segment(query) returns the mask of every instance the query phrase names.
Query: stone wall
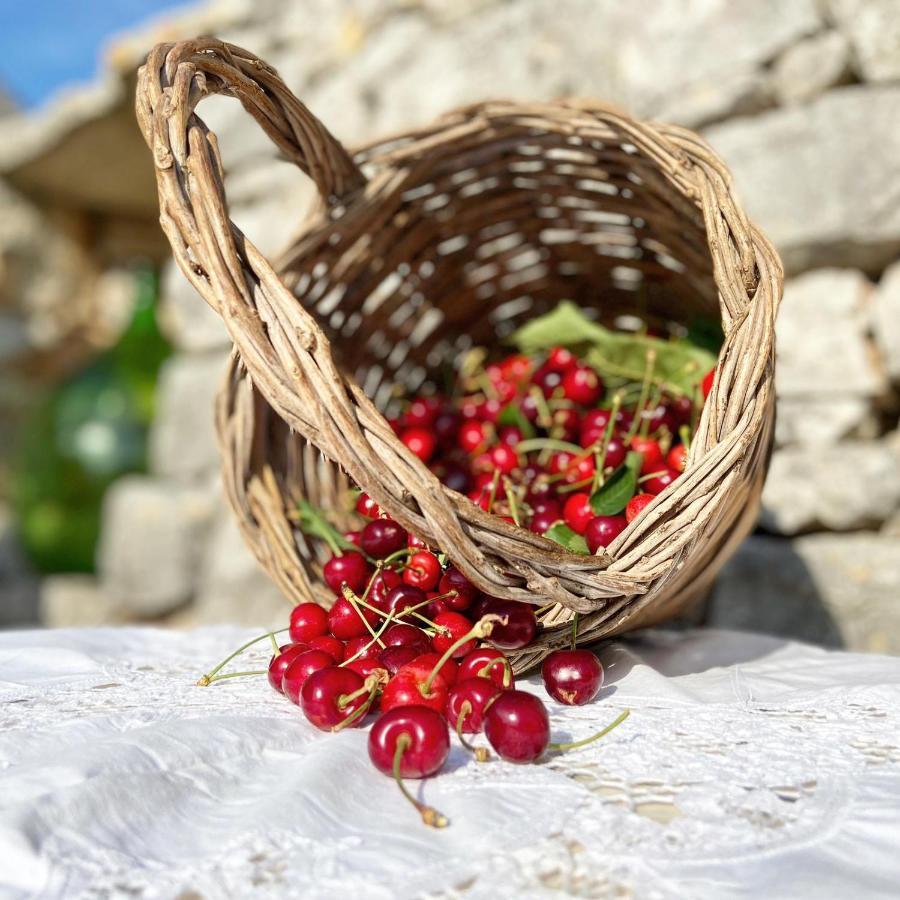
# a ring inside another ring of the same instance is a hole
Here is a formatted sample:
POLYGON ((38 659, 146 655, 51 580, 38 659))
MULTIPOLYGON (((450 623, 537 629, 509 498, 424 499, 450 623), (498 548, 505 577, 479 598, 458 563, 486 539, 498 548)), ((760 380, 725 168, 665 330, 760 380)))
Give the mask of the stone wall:
MULTIPOLYGON (((700 5, 664 0, 629 5, 613 0, 518 0, 369 0, 352 3, 331 0, 224 2, 229 24, 219 34, 264 56, 335 133, 350 144, 427 119, 456 104, 491 96, 550 98, 560 94, 594 95, 620 103, 638 115, 672 120, 700 130, 727 159, 747 209, 780 247, 790 274, 779 324, 778 439, 759 534, 750 539, 720 579, 706 618, 712 623, 782 633, 863 649, 900 652, 900 443, 897 432, 900 337, 900 235, 900 23, 895 0, 710 0, 700 5)), ((283 603, 244 550, 220 496, 210 403, 229 348, 222 326, 170 265, 164 279, 168 331, 179 352, 167 366, 153 439, 153 474, 120 482, 109 494, 94 607, 119 618, 165 617, 180 622, 233 620, 265 625, 281 620, 283 603)), ((232 216, 264 251, 276 250, 299 222, 310 199, 310 183, 283 162, 236 103, 218 98, 203 105, 201 114, 221 138, 232 216)), ((69 624, 91 607, 80 581, 68 595, 57 579, 46 594, 46 621, 69 624)))

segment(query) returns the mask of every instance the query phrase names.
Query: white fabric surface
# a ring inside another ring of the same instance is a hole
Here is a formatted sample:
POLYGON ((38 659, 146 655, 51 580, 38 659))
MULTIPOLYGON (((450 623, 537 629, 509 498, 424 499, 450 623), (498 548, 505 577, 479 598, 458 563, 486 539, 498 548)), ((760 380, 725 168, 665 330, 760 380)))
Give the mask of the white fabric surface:
MULTIPOLYGON (((197 677, 248 636, 242 629, 207 629, 182 634, 144 628, 0 633, 0 897, 203 897, 398 898, 422 895, 474 899, 562 897, 713 898, 897 898, 900 876, 900 659, 829 652, 780 640, 726 632, 651 633, 601 649, 608 685, 596 703, 574 710, 551 704, 554 737, 584 737, 630 706, 632 717, 599 743, 537 765, 477 764, 455 747, 445 774, 420 784, 423 796, 453 820, 443 832, 425 828, 390 781, 368 763, 364 729, 329 735, 317 732, 261 678, 237 679, 203 689, 193 686, 197 677)), ((250 668, 266 659, 261 644, 250 668)))

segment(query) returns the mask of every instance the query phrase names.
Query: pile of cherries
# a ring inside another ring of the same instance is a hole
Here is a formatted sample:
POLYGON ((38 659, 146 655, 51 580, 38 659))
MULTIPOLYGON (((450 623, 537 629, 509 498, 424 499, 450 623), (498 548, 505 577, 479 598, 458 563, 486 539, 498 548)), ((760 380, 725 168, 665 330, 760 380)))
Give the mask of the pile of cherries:
POLYGON ((565 347, 556 347, 542 355, 513 354, 460 379, 457 397, 415 396, 390 423, 404 445, 431 468, 444 484, 463 494, 485 510, 543 535, 561 521, 583 538, 589 553, 609 545, 650 502, 682 474, 701 399, 711 388, 714 369, 702 380, 695 398, 667 393, 651 380, 607 389, 600 374, 565 347), (595 513, 594 497, 616 470, 626 465, 630 450, 641 456, 634 491, 612 515, 595 513))
MULTIPOLYGON (((446 818, 411 795, 401 779, 429 777, 442 769, 449 752, 451 731, 481 762, 490 758, 487 747, 473 745, 468 736, 482 732, 498 757, 516 763, 534 762, 549 750, 565 750, 601 737, 627 717, 627 710, 600 732, 575 744, 551 744, 549 718, 543 702, 534 694, 517 688, 507 652, 526 648, 540 628, 533 605, 485 595, 449 560, 381 512, 369 496, 361 492, 354 501, 363 527, 340 535, 321 515, 309 536, 327 539, 333 551, 321 574, 336 598, 328 611, 314 603, 300 603, 290 614, 290 642, 280 647, 269 634, 275 651, 266 673, 273 688, 301 708, 309 722, 327 732, 357 726, 377 712, 368 740, 369 757, 380 771, 392 775, 428 825, 445 826, 446 818)), ((595 553, 612 542, 644 508, 682 473, 700 400, 665 394, 649 379, 608 392, 599 374, 561 346, 539 356, 513 355, 462 377, 457 397, 415 396, 391 423, 402 442, 448 486, 465 494, 483 509, 552 539, 555 526, 563 524, 582 540, 581 552, 595 553), (617 491, 611 512, 598 513, 597 497, 624 466, 631 472, 630 492, 617 491)), ((604 682, 601 664, 593 653, 575 648, 578 618, 574 619, 572 648, 551 652, 542 665, 545 690, 560 703, 579 706, 593 700, 604 682)), ((200 684, 248 673, 218 674, 242 648, 202 678, 200 684)), ((712 385, 712 371, 701 384, 704 398, 712 385)))

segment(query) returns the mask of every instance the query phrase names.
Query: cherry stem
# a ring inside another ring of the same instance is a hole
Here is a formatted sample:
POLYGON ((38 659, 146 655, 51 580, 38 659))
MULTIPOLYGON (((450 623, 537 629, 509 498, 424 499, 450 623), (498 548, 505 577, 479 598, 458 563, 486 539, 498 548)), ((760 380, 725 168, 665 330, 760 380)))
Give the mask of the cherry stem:
POLYGON ((365 602, 365 597, 368 592, 371 582, 362 598, 356 596, 346 583, 342 585, 342 591, 343 595, 351 605, 368 630, 374 641, 378 642, 383 649, 385 646, 383 642, 375 631, 373 627, 361 612, 359 606, 361 604, 368 606, 365 602))
MULTIPOLYGON (((408 556, 415 552, 413 548, 403 548, 392 553, 377 563, 377 568, 380 570, 389 567, 391 563, 397 560, 408 556)), ((375 576, 373 575, 372 581, 375 576)))
POLYGON ((645 475, 639 478, 638 481, 639 484, 643 483, 651 479, 659 477, 667 474, 668 469, 662 469, 645 475))
POLYGON ((547 746, 553 750, 563 752, 585 746, 603 737, 617 727, 629 717, 630 713, 630 709, 625 709, 613 722, 598 732, 584 739, 578 741, 562 743, 551 743, 547 746))
POLYGON ((511 481, 508 477, 504 476, 503 481, 505 493, 511 516, 518 527, 520 524, 520 518, 518 506, 513 485, 511 481))
POLYGON ((268 638, 272 638, 274 643, 274 635, 288 631, 288 627, 271 632, 266 632, 265 634, 258 636, 244 644, 224 659, 217 665, 197 681, 197 686, 205 687, 211 683, 219 671, 232 660, 252 646, 257 643, 268 638))
POLYGON ((639 401, 636 408, 633 420, 626 437, 626 443, 630 443, 631 439, 636 435, 642 423, 643 412, 648 396, 654 367, 656 358, 656 352, 652 347, 646 351, 646 362, 639 401))
POLYGON ((487 512, 492 512, 493 505, 495 501, 500 478, 500 474, 499 470, 495 470, 492 478, 488 502, 487 512))
MULTIPOLYGON (((366 681, 363 690, 371 683, 367 700, 356 710, 352 714, 332 728, 332 732, 337 732, 351 726, 359 719, 365 716, 370 709, 377 693, 378 685, 378 681, 374 676, 370 676, 366 681)), ((341 704, 342 700, 351 695, 343 695, 338 699, 339 708, 344 708, 341 704)), ((359 690, 354 694, 359 695, 359 690)))
POLYGON ((491 670, 498 665, 502 666, 504 671, 503 678, 503 687, 507 688, 511 685, 513 676, 511 666, 508 659, 505 657, 492 659, 476 672, 477 677, 490 677, 491 670))
POLYGON ((405 732, 399 735, 396 743, 393 761, 393 776, 402 794, 418 811, 424 824, 431 827, 442 828, 449 825, 449 820, 437 810, 418 801, 407 789, 400 775, 400 766, 404 752, 412 745, 412 740, 409 734, 405 732))
POLYGON ((463 747, 473 755, 478 762, 485 762, 489 760, 490 756, 486 748, 473 746, 464 736, 462 729, 463 724, 468 715, 472 713, 472 707, 469 700, 465 700, 461 706, 459 714, 456 721, 455 730, 460 743, 463 747))
POLYGON ((600 449, 597 456, 591 494, 595 493, 603 481, 603 474, 608 453, 608 447, 613 435, 616 421, 622 402, 622 391, 617 391, 612 400, 612 404, 610 412, 610 418, 605 429, 600 449))
POLYGON ((687 454, 688 452, 689 454, 692 440, 692 433, 689 427, 685 425, 682 425, 679 430, 679 436, 683 445, 687 454))
POLYGON ((338 697, 337 704, 339 709, 344 709, 357 698, 365 694, 372 694, 377 687, 378 681, 373 675, 369 675, 365 680, 362 686, 349 694, 343 694, 338 697))
POLYGON ((424 697, 429 696, 435 678, 440 670, 459 648, 463 646, 472 639, 480 639, 489 636, 493 629, 494 622, 501 622, 506 625, 507 617, 494 614, 488 614, 483 617, 474 625, 470 631, 463 635, 452 644, 448 648, 436 664, 423 684, 420 689, 424 697))
POLYGON ((248 676, 266 675, 268 670, 252 670, 252 671, 229 673, 211 676, 203 686, 206 686, 222 680, 248 676))
MULTIPOLYGON (((436 631, 444 631, 436 623, 417 612, 411 611, 420 607, 424 604, 419 604, 414 607, 411 607, 396 614, 394 618, 399 619, 408 613, 421 621, 425 622, 430 628, 436 631)), ((356 599, 361 606, 383 618, 389 617, 394 614, 389 614, 357 597, 356 599)), ((439 599, 456 593, 455 591, 451 591, 446 594, 433 599, 439 599)), ((349 590, 344 586, 343 590, 349 590)))
POLYGON ((280 649, 275 639, 274 634, 270 632, 268 636, 270 638, 273 651, 273 654, 277 656, 280 652, 280 649))
POLYGON ((580 455, 584 452, 584 448, 579 445, 567 441, 550 438, 534 438, 525 440, 516 445, 517 452, 521 454, 526 454, 536 450, 546 449, 563 451, 580 455))

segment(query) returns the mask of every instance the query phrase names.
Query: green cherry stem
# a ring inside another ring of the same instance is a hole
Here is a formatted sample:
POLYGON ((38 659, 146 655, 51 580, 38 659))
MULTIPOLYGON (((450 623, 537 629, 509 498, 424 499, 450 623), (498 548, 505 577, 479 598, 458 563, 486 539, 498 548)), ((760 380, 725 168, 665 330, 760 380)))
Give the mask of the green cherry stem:
POLYGON ((212 684, 216 682, 228 679, 250 676, 264 675, 267 674, 267 670, 253 670, 251 671, 220 674, 209 678, 207 684, 212 684))
POLYGON ((425 825, 437 828, 443 828, 449 825, 449 819, 437 810, 418 801, 407 789, 400 774, 400 766, 403 755, 413 742, 410 735, 404 732, 398 736, 393 759, 393 776, 401 792, 419 813, 425 825))
POLYGON ((632 423, 626 436, 626 443, 630 443, 631 439, 637 434, 642 421, 644 409, 648 396, 654 367, 656 358, 656 352, 652 347, 646 351, 646 362, 639 401, 637 405, 632 423))
POLYGON ((489 753, 486 748, 480 747, 476 747, 469 742, 464 736, 462 729, 463 724, 466 718, 472 711, 471 701, 465 700, 461 706, 460 710, 455 726, 455 730, 459 741, 462 746, 473 755, 478 762, 484 762, 489 761, 490 757, 489 753))
POLYGON ((385 647, 384 643, 376 633, 373 627, 368 620, 362 614, 360 610, 360 604, 368 606, 365 602, 365 597, 371 585, 371 581, 362 598, 356 596, 346 583, 342 585, 342 592, 344 597, 351 605, 368 630, 374 641, 378 642, 383 649, 385 647))
POLYGON ((629 717, 630 713, 630 709, 625 709, 613 722, 598 732, 584 739, 578 741, 562 743, 549 743, 548 748, 559 752, 563 752, 585 746, 603 737, 617 727, 629 717))
POLYGON ((240 655, 250 647, 259 642, 267 639, 277 634, 289 631, 288 627, 271 632, 267 632, 262 635, 258 636, 244 644, 224 659, 207 673, 202 676, 197 682, 197 686, 205 687, 212 683, 217 673, 233 659, 240 655))
POLYGON ((463 646, 472 639, 481 639, 489 636, 493 629, 494 622, 501 622, 506 625, 507 617, 494 614, 489 614, 484 616, 474 625, 470 631, 463 635, 452 644, 448 648, 436 664, 423 684, 420 689, 424 697, 429 696, 435 678, 440 670, 459 648, 463 646))

